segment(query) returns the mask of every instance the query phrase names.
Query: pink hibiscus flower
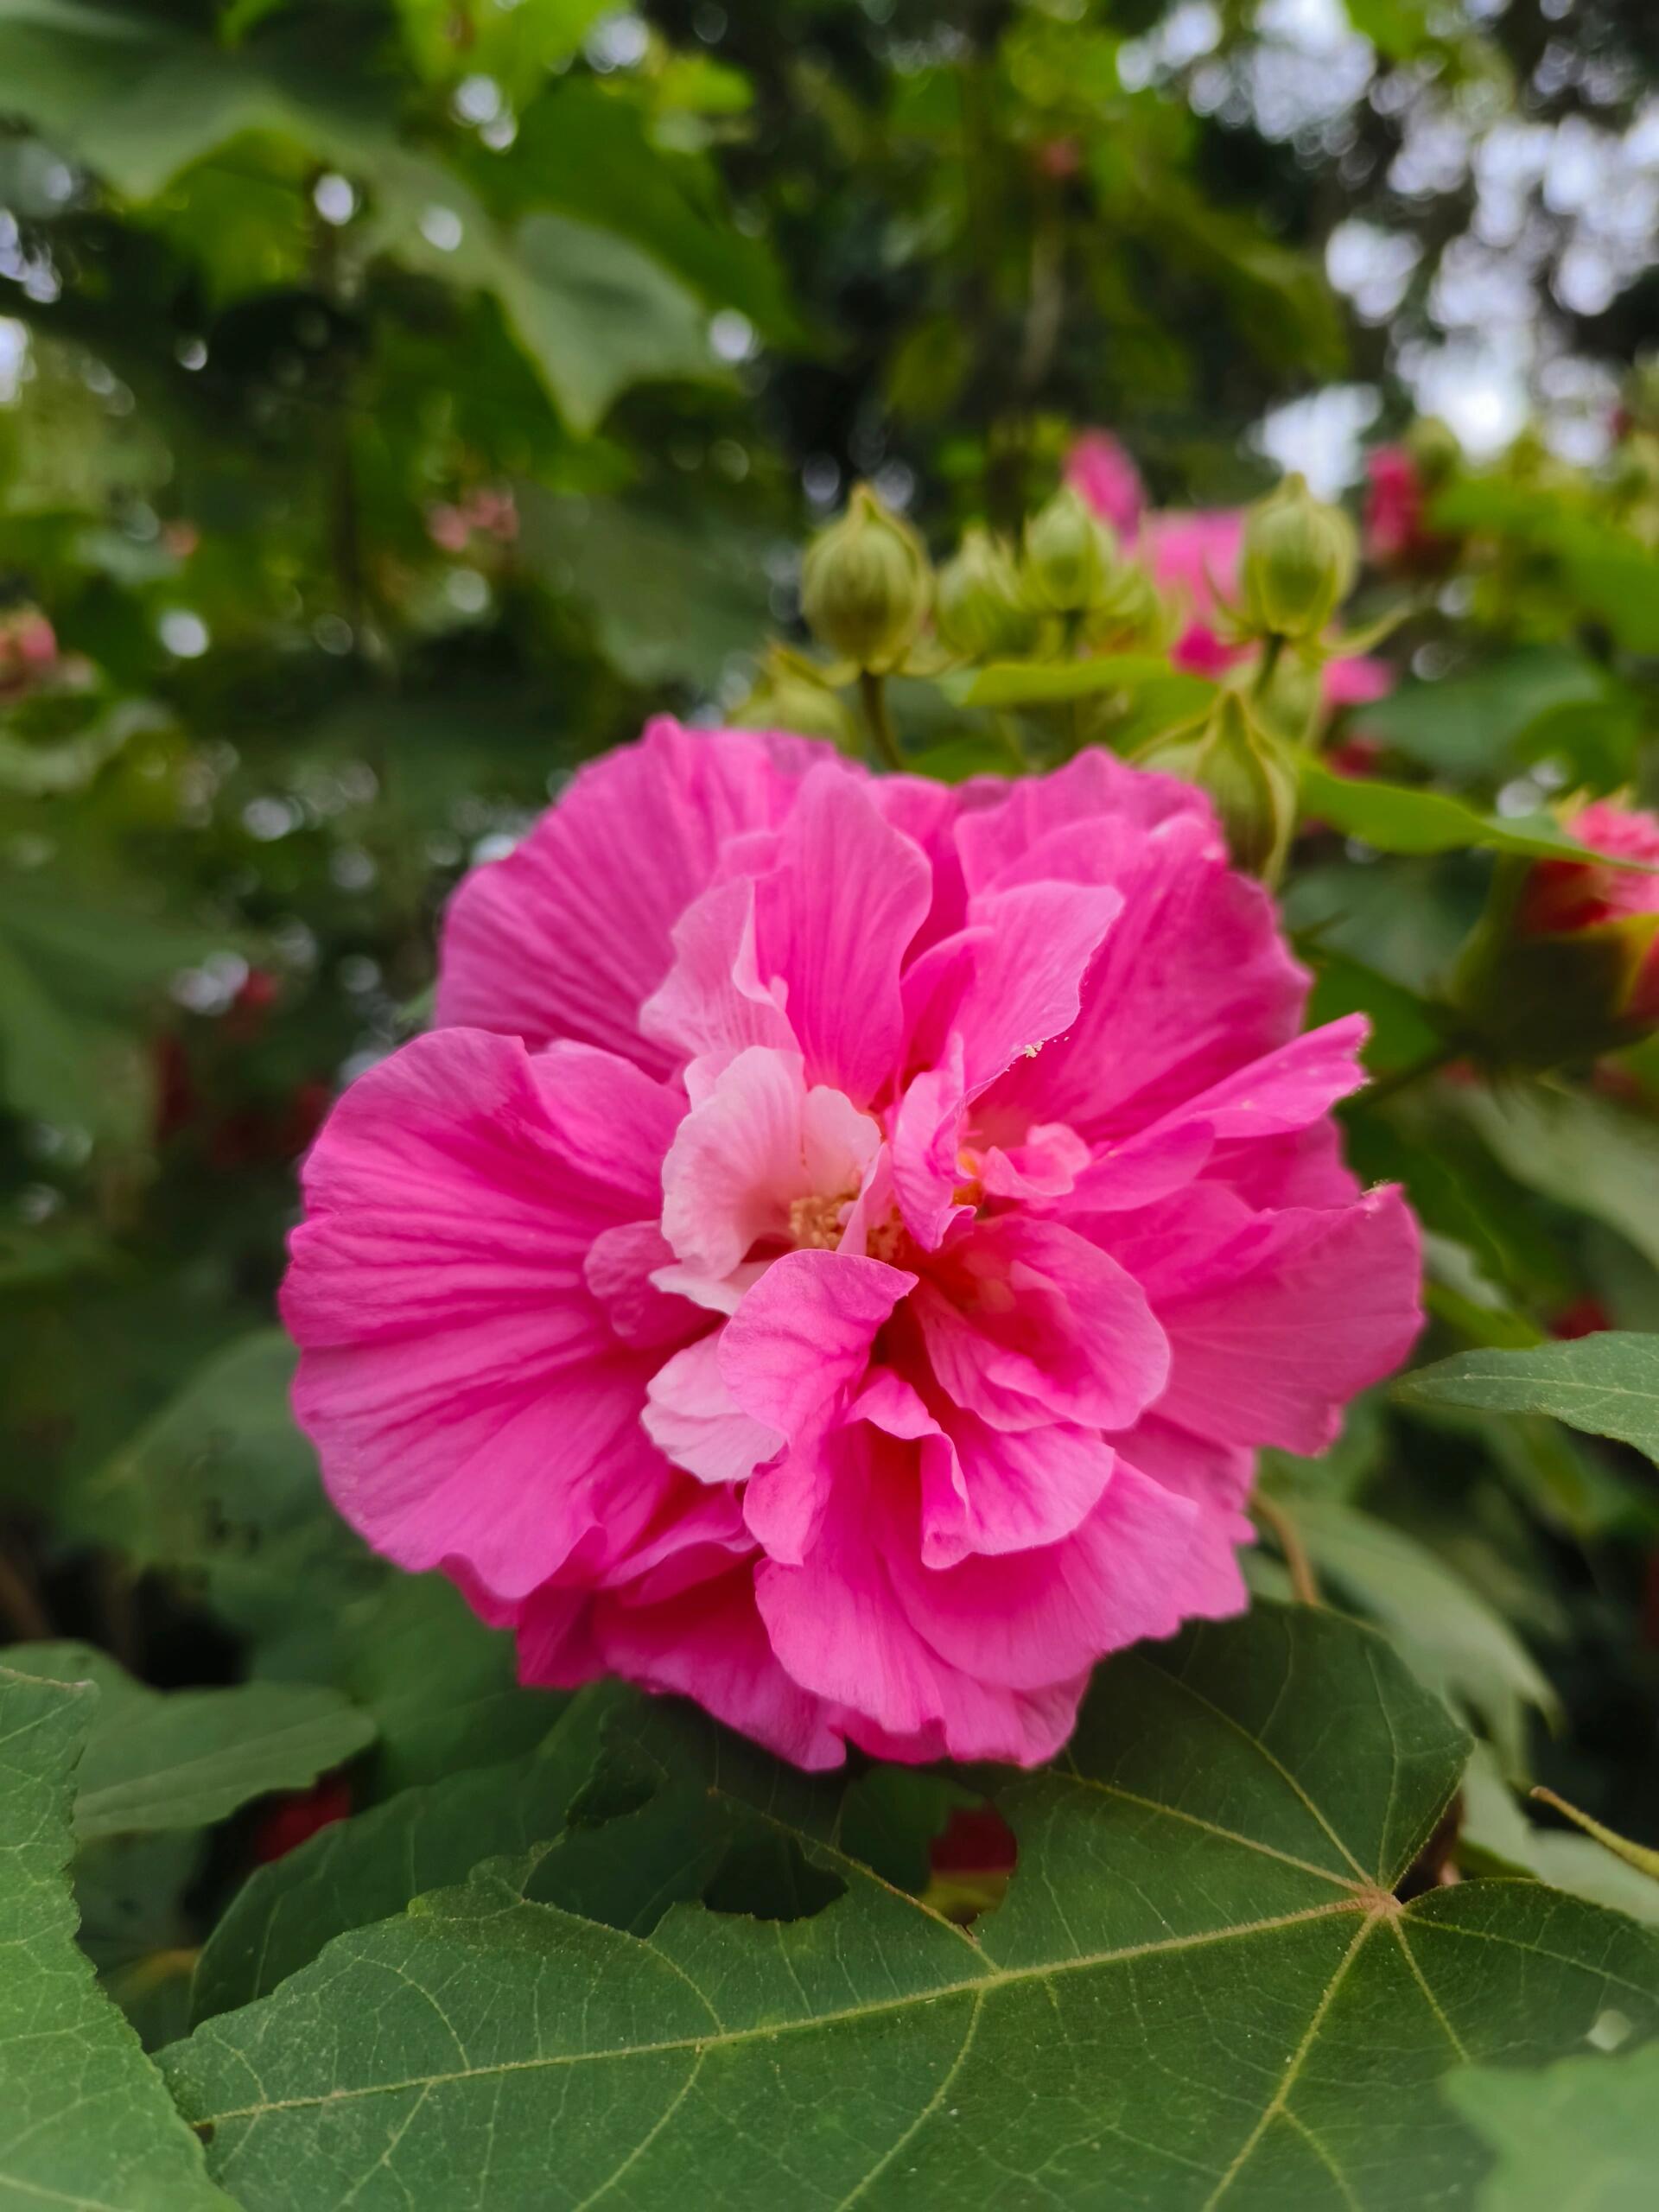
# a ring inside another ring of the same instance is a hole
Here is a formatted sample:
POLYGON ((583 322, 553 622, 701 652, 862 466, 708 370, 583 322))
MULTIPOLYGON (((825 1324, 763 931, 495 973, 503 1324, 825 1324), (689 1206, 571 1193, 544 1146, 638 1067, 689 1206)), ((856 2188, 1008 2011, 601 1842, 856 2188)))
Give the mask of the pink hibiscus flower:
POLYGON ((1320 1450, 1350 1396, 1395 1364, 1418 1329, 1416 1230, 1396 1190, 1362 1192, 1341 1164, 1329 1106, 1357 1083, 1358 1017, 1298 1035, 1306 989, 1262 888, 1230 871, 1208 802, 1192 787, 1090 752, 1047 779, 960 787, 866 775, 826 747, 791 736, 695 734, 658 721, 640 742, 587 767, 513 855, 474 872, 448 911, 435 1030, 353 1084, 311 1151, 283 1309, 302 1351, 295 1402, 338 1507, 376 1547, 407 1568, 448 1573, 486 1618, 516 1629, 526 1681, 572 1685, 607 1671, 682 1694, 806 1767, 836 1764, 849 1740, 884 1757, 1042 1760, 1065 1740, 1089 1669, 1103 1653, 1246 1602, 1236 1560, 1256 1446, 1320 1450))
POLYGON ((1073 441, 1066 458, 1065 478, 1081 493, 1096 512, 1124 538, 1133 537, 1140 524, 1145 496, 1137 468, 1122 443, 1108 431, 1090 430, 1081 434, 1073 441))

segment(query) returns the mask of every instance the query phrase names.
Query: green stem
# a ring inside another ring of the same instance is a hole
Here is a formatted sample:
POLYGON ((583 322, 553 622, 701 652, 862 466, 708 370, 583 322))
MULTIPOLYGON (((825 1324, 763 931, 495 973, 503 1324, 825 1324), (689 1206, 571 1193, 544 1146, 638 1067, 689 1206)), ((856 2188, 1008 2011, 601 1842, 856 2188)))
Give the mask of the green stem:
POLYGON ((1415 1059, 1371 1083, 1360 1096, 1369 1106, 1397 1096, 1408 1088, 1438 1072, 1461 1056, 1466 1046, 1465 1039, 1452 1037, 1415 1059))
POLYGON ((1266 639, 1263 651, 1251 690, 1252 696, 1258 699, 1264 696, 1269 688, 1283 652, 1285 639, 1278 634, 1269 634, 1266 639))
POLYGON ((878 763, 891 771, 901 771, 904 764, 888 709, 883 677, 874 671, 860 670, 858 683, 860 696, 878 763))
POLYGON ((1313 1566, 1292 1515, 1272 1496, 1258 1489, 1251 1501, 1251 1510, 1278 1546, 1290 1580, 1294 1598, 1300 1605, 1319 1608, 1323 1602, 1313 1566))

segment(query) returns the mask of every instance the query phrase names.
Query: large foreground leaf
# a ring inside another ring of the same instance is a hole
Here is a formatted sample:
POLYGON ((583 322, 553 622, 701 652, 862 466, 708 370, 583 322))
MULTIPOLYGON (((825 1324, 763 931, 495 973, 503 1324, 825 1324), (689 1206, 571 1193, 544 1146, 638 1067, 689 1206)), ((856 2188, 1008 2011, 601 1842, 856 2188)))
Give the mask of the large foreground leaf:
POLYGON ((200 2147, 175 2111, 130 2026, 95 1986, 92 1966, 74 1944, 76 1913, 68 1877, 75 1764, 99 1699, 93 1688, 45 1681, 0 1667, 0 2208, 119 2208, 119 2212, 205 2212, 229 2202, 207 2178, 200 2147))
POLYGON ((75 1834, 84 1842, 110 1836, 192 1829, 213 1824, 255 1796, 308 1785, 321 1772, 352 1758, 373 1738, 373 1722, 334 1691, 312 1686, 255 1683, 233 1688, 160 1693, 136 1681, 107 1656, 82 1644, 43 1643, 15 1647, 13 1656, 30 1674, 65 1682, 92 1682, 102 1694, 80 1761, 74 1815, 75 1834))
POLYGON ((1483 2144, 1435 2095, 1439 2079, 1463 2060, 1523 2065, 1575 2050, 1609 2010, 1643 2031, 1659 2022, 1659 1941, 1631 1923, 1525 1881, 1473 1881, 1402 1905, 1393 1893, 1455 1789, 1467 1741, 1375 1637, 1340 1619, 1262 1608, 1248 1620, 1124 1657, 1103 1670, 1065 1764, 1013 1780, 999 1799, 1022 1851, 1007 1903, 977 1936, 957 1929, 801 1828, 805 1857, 847 1888, 814 1918, 775 1923, 676 1906, 646 1942, 527 1899, 534 1869, 482 1868, 467 1887, 421 1899, 405 1916, 343 1936, 270 1998, 203 2026, 167 2058, 181 2106, 211 2136, 210 2164, 250 2212, 293 2208, 629 2206, 978 2206, 1415 2208, 1470 2190, 1490 2161, 1483 2144))
POLYGON ((1659 1464, 1659 1337, 1630 1332, 1605 1332, 1579 1339, 1512 1351, 1479 1351, 1459 1354, 1408 1376, 1395 1385, 1395 1394, 1403 1402, 1529 1415, 1549 1414, 1577 1429, 1630 1443, 1659 1464))
POLYGON ((1615 2056, 1587 2055, 1560 2062, 1537 2075, 1477 2068, 1461 2075, 1452 2083, 1452 2101, 1498 2153, 1498 2163, 1479 2199, 1481 2212, 1650 2212, 1659 2179, 1659 2044, 1615 2056))

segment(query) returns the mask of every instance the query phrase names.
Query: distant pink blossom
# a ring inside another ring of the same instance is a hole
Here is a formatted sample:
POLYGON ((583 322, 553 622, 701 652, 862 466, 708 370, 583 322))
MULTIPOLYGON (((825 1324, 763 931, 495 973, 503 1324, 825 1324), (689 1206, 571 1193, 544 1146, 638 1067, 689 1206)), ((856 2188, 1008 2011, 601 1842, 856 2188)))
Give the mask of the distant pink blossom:
POLYGON ((456 555, 466 550, 475 535, 487 536, 504 544, 513 543, 518 534, 518 518, 512 491, 479 487, 465 495, 459 504, 435 503, 426 510, 426 524, 429 538, 442 550, 456 555))
POLYGON ((1439 543, 1427 527, 1425 490, 1417 461, 1407 446, 1395 444, 1376 448, 1367 458, 1368 483, 1363 515, 1363 540, 1367 557, 1381 568, 1409 567, 1439 543))
POLYGON ((59 644, 51 621, 36 608, 26 607, 0 613, 0 697, 11 697, 30 688, 52 674, 59 661, 59 644))
POLYGON ((1091 430, 1079 434, 1071 445, 1065 464, 1065 477, 1102 518, 1123 537, 1133 537, 1140 524, 1144 503, 1143 487, 1135 463, 1119 441, 1107 431, 1091 430))
POLYGON ((1323 690, 1325 703, 1332 709, 1369 705, 1388 696, 1393 687, 1393 671, 1388 664, 1374 657, 1359 655, 1337 658, 1325 664, 1323 690))
MULTIPOLYGON (((1659 817, 1649 810, 1627 809, 1605 799, 1584 806, 1565 826, 1581 845, 1613 861, 1641 863, 1644 866, 1599 866, 1592 862, 1546 860, 1535 863, 1525 885, 1517 917, 1518 926, 1525 934, 1569 934, 1583 929, 1624 925, 1647 931, 1659 913, 1659 817)), ((1626 1013, 1638 1020, 1659 1022, 1659 929, 1646 939, 1626 1013)))
POLYGON ((696 733, 658 721, 639 743, 586 767, 517 851, 464 882, 445 924, 435 1029, 358 1078, 310 1152, 283 1311, 302 1351, 295 1402, 340 1510, 404 1568, 444 1571, 486 1618, 515 1630, 525 1681, 569 1686, 607 1672, 683 1694, 805 1767, 836 1764, 849 1741, 882 1758, 1042 1760, 1065 1740, 1088 1671, 1103 1653, 1246 1603, 1236 1560, 1258 1446, 1318 1452, 1350 1398, 1397 1363, 1419 1327, 1417 1232, 1397 1190, 1362 1191, 1341 1163, 1331 1105, 1357 1084, 1358 1016, 1299 1035, 1309 979, 1287 954, 1267 893, 1231 870, 1208 802, 1192 786, 1089 751, 1046 779, 944 787, 901 775, 874 779, 822 745, 785 735, 696 733))

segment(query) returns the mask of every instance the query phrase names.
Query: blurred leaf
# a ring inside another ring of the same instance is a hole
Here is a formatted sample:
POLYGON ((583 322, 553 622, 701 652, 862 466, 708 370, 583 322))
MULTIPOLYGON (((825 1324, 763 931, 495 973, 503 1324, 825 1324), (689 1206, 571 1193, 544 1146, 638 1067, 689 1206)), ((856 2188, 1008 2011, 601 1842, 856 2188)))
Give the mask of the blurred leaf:
POLYGON ((1546 1677, 1505 1622, 1456 1571, 1408 1533, 1332 1496, 1306 1496, 1285 1503, 1319 1575, 1333 1580, 1390 1634, 1421 1679, 1482 1715, 1506 1740, 1519 1741, 1521 1707, 1552 1713, 1560 1701, 1546 1677))
POLYGON ((1461 2129, 1423 2123, 1425 2092, 1463 2056, 1535 2062, 1574 2047, 1611 2003, 1644 2031, 1659 2017, 1659 1941, 1624 1921, 1526 1884, 1470 1882, 1400 1904, 1389 1894, 1439 1820, 1463 1766, 1466 1742, 1376 1641, 1349 1623, 1266 1610, 1111 1662, 1062 1768, 1011 1777, 998 1802, 1020 1840, 1021 1863, 1001 1910, 969 1937, 795 1826, 808 1865, 838 1876, 846 1892, 809 1920, 776 1923, 681 1907, 645 1942, 526 1900, 512 1869, 491 1870, 380 1926, 345 1936, 262 2003, 208 2022, 167 2057, 173 2089, 250 2212, 341 2204, 372 2171, 413 2209, 446 2202, 454 2173, 489 2170, 503 2204, 544 2191, 550 2127, 559 2126, 561 2190, 574 2201, 605 2190, 620 2171, 640 2211, 711 2194, 730 2208, 771 2206, 804 2169, 819 2196, 889 2203, 969 2199, 994 2161, 1001 2190, 1034 2173, 1056 2202, 1096 2196, 1109 2139, 1112 2186, 1124 2201, 1196 2208, 1239 2187, 1266 2205, 1307 2202, 1337 2175, 1351 2207, 1422 2202, 1468 2188, 1482 2158, 1461 2129), (733 2114, 789 2112, 787 2141, 733 2114), (1241 2090, 1239 2050, 1268 2054, 1241 2090), (372 2005, 372 2039, 341 2031, 372 2005))
MULTIPOLYGON (((400 1912, 416 1896, 461 1881, 484 1859, 522 1852, 563 1833, 569 1805, 588 1780, 600 1755, 601 1723, 620 1694, 607 1688, 583 1693, 568 1705, 534 1754, 448 1775, 325 1829, 270 1865, 251 1872, 216 1925, 204 1949, 195 1981, 192 2015, 196 2022, 265 1995, 311 1959, 336 1935, 400 1912)), ((616 1879, 652 1889, 663 1872, 620 1850, 613 1839, 605 1852, 616 1879)), ((675 1894, 696 1895, 697 1885, 677 1891, 671 1877, 657 1910, 662 1910, 675 1894)))
POLYGON ((1306 1018, 1307 1027, 1313 1027, 1357 1011, 1366 1014, 1372 1027, 1363 1055, 1366 1067, 1376 1075, 1413 1065, 1435 1050, 1442 1041, 1443 1032, 1433 1018, 1433 1004, 1354 957, 1315 942, 1308 948, 1316 978, 1306 1018))
POLYGON ((396 1573, 369 1593, 346 1598, 326 1635, 302 1615, 291 1640, 273 1639, 261 1647, 261 1674, 327 1679, 373 1716, 378 1731, 372 1767, 377 1790, 384 1794, 525 1751, 544 1738, 562 1702, 554 1692, 519 1686, 512 1636, 484 1624, 441 1576, 396 1573))
POLYGON ((1002 732, 992 730, 963 734, 910 756, 906 764, 910 772, 952 786, 980 775, 1011 777, 1022 772, 1025 763, 1012 739, 1002 732))
POLYGON ((1438 771, 1465 781, 1502 778, 1511 768, 1522 741, 1535 722, 1564 707, 1594 706, 1608 699, 1614 689, 1602 667, 1581 655, 1557 646, 1533 646, 1516 651, 1471 671, 1431 682, 1410 681, 1386 697, 1363 709, 1356 719, 1365 733, 1438 771))
POLYGON ((551 83, 520 118, 514 156, 519 190, 531 201, 629 239, 715 306, 735 308, 774 340, 798 339, 800 333, 776 264, 767 248, 721 219, 698 163, 671 161, 652 141, 639 103, 627 99, 626 87, 575 74, 551 83))
POLYGON ((158 2049, 187 2032, 190 2023, 190 1989, 197 1956, 194 1936, 181 1906, 184 1891, 200 1875, 206 1840, 199 1831, 110 1837, 80 1847, 74 1863, 75 1897, 80 1915, 80 1944, 98 1969, 101 1986, 128 2016, 147 2050, 158 2049))
POLYGON ((766 624, 766 545, 750 533, 715 528, 705 514, 674 512, 630 500, 551 499, 527 487, 523 499, 524 548, 559 588, 591 604, 606 654, 635 682, 648 686, 674 679, 712 687, 734 655, 755 652, 766 624))
POLYGON ((283 1332, 272 1327, 246 1334, 207 1359, 181 1391, 114 1455, 76 1486, 66 1503, 66 1518, 78 1532, 116 1550, 136 1568, 159 1567, 205 1577, 211 1598, 235 1619, 270 1616, 272 1629, 315 1607, 330 1615, 352 1587, 376 1587, 382 1571, 370 1562, 365 1574, 358 1546, 323 1500, 311 1448, 294 1423, 288 1400, 296 1354, 283 1332))
POLYGON ((1532 1821, 1504 1777, 1489 1746, 1478 1745, 1471 1758, 1463 1783, 1459 1858, 1480 1872, 1519 1871, 1563 1891, 1648 1923, 1659 1924, 1659 1885, 1587 1838, 1532 1821))
POLYGON ((232 52, 189 34, 179 22, 84 0, 0 0, 0 76, 9 107, 135 200, 156 196, 178 171, 232 137, 259 130, 306 133, 322 121, 343 140, 378 118, 335 72, 316 68, 315 50, 279 41, 232 52))
POLYGON ((1475 2066, 1451 2078, 1446 2092, 1458 2113, 1490 2145, 1495 2163, 1477 2201, 1480 2212, 1649 2212, 1659 2159, 1659 2042, 1608 2055, 1599 2052, 1567 2057, 1535 2072, 1475 2066))
POLYGON ((1393 1387, 1396 1396, 1408 1404, 1453 1405, 1499 1413, 1551 1415, 1575 1428, 1631 1444, 1659 1465, 1659 1337, 1605 1330, 1580 1339, 1511 1351, 1482 1351, 1462 1353, 1405 1376, 1393 1387))
POLYGON ((1384 852, 1421 855, 1475 848, 1558 858, 1581 855, 1583 850, 1548 817, 1503 818, 1484 815, 1448 793, 1335 774, 1310 759, 1300 769, 1303 813, 1384 852))
POLYGON ((118 2207, 121 2212, 226 2212, 232 2202, 207 2179, 200 2144, 180 2119, 128 2024, 94 1986, 92 1966, 75 1944, 76 1911, 68 1879, 76 1761, 97 1711, 98 1693, 88 1685, 65 1686, 0 1667, 0 1936, 7 1962, 0 1984, 0 2201, 20 2209, 44 2205, 118 2207))
POLYGON ((1482 1136, 1512 1177, 1529 1188, 1605 1221, 1659 1267, 1659 1126, 1640 1114, 1588 1092, 1556 1085, 1538 1084, 1494 1090, 1470 1089, 1457 1098, 1457 1108, 1482 1136))
MULTIPOLYGON (((1160 655, 1127 653, 1067 660, 995 663, 941 678, 941 685, 961 706, 983 708, 1045 705, 1094 696, 1103 692, 1134 690, 1144 683, 1169 677, 1169 662, 1160 655)), ((1215 687, 1203 678, 1187 678, 1196 715, 1214 694, 1215 687)))
POLYGON ((373 1721, 333 1691, 321 1688, 253 1683, 223 1688, 160 1692, 136 1681, 107 1655, 73 1643, 39 1643, 12 1647, 16 1664, 42 1679, 96 1684, 100 1699, 78 1770, 74 1823, 81 1841, 120 1835, 192 1829, 213 1825, 255 1796, 308 1786, 321 1773, 352 1758, 373 1738, 373 1721))

